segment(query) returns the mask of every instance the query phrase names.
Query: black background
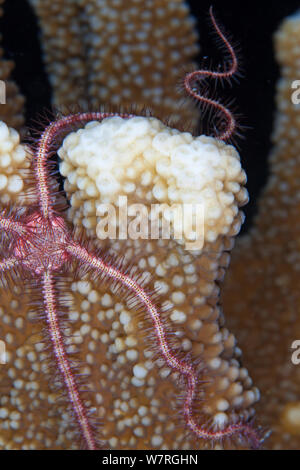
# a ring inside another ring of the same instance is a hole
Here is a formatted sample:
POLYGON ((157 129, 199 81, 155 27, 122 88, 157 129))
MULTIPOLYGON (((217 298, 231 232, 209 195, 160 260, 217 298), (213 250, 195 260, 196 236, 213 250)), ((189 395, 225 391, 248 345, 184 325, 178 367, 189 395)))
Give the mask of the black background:
MULTIPOLYGON (((278 78, 278 68, 276 64, 273 51, 272 36, 283 18, 300 9, 300 0, 270 1, 261 0, 243 1, 235 1, 225 0, 221 1, 189 0, 191 11, 197 20, 201 47, 200 62, 202 55, 210 57, 215 65, 223 62, 222 55, 217 49, 210 33, 211 29, 208 19, 208 7, 213 4, 217 17, 241 48, 242 67, 243 77, 229 89, 227 96, 235 97, 239 112, 243 115, 242 124, 251 127, 244 132, 245 139, 238 142, 243 164, 248 176, 247 186, 251 200, 245 210, 247 216, 246 227, 250 224, 256 209, 256 202, 260 191, 266 181, 268 169, 267 160, 271 145, 270 139, 274 113, 274 105, 275 85, 278 78)), ((0 29, 2 36, 2 45, 5 57, 14 60, 16 66, 12 74, 26 98, 26 122, 29 126, 32 119, 45 109, 50 109, 51 91, 43 65, 41 51, 39 43, 37 22, 27 0, 6 0, 4 4, 4 15, 0 21, 0 29)), ((221 96, 227 92, 220 89, 221 96)))

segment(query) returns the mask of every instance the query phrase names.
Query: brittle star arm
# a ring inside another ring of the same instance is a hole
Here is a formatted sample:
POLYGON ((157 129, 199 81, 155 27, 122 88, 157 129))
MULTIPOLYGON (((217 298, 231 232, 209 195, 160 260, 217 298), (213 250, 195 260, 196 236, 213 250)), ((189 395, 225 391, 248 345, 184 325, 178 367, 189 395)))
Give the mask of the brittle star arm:
POLYGON ((13 220, 9 217, 5 217, 2 212, 0 215, 0 230, 3 230, 5 233, 15 235, 21 236, 25 234, 27 230, 25 225, 19 222, 13 220))
POLYGON ((45 219, 51 218, 53 214, 53 203, 51 199, 51 180, 47 163, 49 160, 49 154, 54 151, 53 142, 55 143, 57 137, 67 133, 74 125, 94 121, 101 121, 106 118, 116 116, 124 118, 135 117, 131 114, 121 113, 89 112, 72 115, 66 116, 49 124, 49 125, 40 136, 35 154, 35 174, 37 191, 39 200, 39 204, 42 214, 45 219))
POLYGON ((224 117, 226 124, 224 130, 217 132, 215 129, 216 136, 219 140, 228 141, 232 137, 236 130, 237 126, 236 120, 230 109, 223 105, 217 100, 205 96, 199 91, 199 87, 197 84, 201 83, 201 80, 208 78, 222 80, 226 79, 228 80, 236 74, 238 70, 238 60, 233 47, 220 28, 216 21, 212 6, 209 11, 212 24, 219 38, 224 45, 229 55, 231 62, 229 69, 225 69, 223 72, 203 69, 194 71, 187 74, 184 79, 184 86, 186 93, 198 103, 203 105, 208 106, 215 110, 219 115, 224 117))
POLYGON ((20 267, 20 263, 18 259, 13 256, 8 257, 3 259, 0 259, 0 278, 1 282, 5 285, 11 281, 14 277, 16 273, 18 267, 20 267))
POLYGON ((118 282, 124 287, 131 291, 138 302, 144 307, 145 311, 151 318, 160 353, 169 367, 178 372, 185 377, 187 385, 185 398, 183 406, 184 415, 187 427, 199 438, 204 440, 217 441, 227 437, 231 437, 235 435, 243 434, 248 437, 253 447, 256 448, 260 445, 260 439, 256 430, 250 425, 245 422, 234 424, 229 424, 222 429, 212 430, 200 424, 193 414, 193 404, 196 392, 198 378, 193 363, 186 360, 181 360, 175 355, 168 343, 167 336, 159 310, 149 295, 139 282, 121 270, 111 265, 107 264, 100 258, 91 253, 84 247, 77 243, 72 242, 66 247, 66 251, 73 257, 81 262, 83 266, 88 267, 100 274, 103 274, 112 279, 118 282))
POLYGON ((49 333, 58 367, 68 391, 69 398, 79 426, 83 439, 85 442, 88 450, 96 450, 96 444, 93 431, 89 422, 86 408, 80 396, 72 369, 65 350, 63 338, 59 322, 54 280, 50 270, 46 270, 42 275, 42 281, 44 304, 46 319, 49 329, 49 333))
POLYGON ((2 260, 0 260, 0 273, 3 274, 9 271, 14 269, 14 268, 18 267, 19 263, 19 261, 17 258, 13 257, 9 257, 9 258, 2 260))
MULTIPOLYGON (((17 236, 19 237, 25 234, 27 231, 26 227, 22 223, 15 221, 8 217, 5 217, 2 212, 0 215, 0 232, 2 231, 11 236, 17 236)), ((5 259, 0 260, 0 273, 3 274, 7 273, 11 271, 19 266, 20 262, 14 255, 5 259)))

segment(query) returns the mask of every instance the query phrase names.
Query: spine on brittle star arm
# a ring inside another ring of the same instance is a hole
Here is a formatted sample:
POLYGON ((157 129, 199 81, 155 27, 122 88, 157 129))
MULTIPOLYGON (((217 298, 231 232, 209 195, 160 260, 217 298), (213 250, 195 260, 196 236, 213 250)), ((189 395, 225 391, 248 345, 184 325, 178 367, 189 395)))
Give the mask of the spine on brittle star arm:
POLYGON ((93 112, 85 112, 67 116, 51 123, 49 125, 42 134, 38 142, 35 158, 35 168, 36 184, 38 192, 40 209, 45 219, 51 218, 53 214, 53 206, 50 195, 51 193, 49 185, 49 172, 47 167, 47 163, 50 154, 53 150, 53 143, 57 137, 70 130, 74 124, 83 123, 95 120, 100 121, 108 117, 118 116, 124 118, 129 118, 134 116, 130 114, 93 112))
POLYGON ((233 48, 229 41, 223 33, 217 23, 213 13, 212 7, 210 7, 209 13, 214 28, 217 34, 224 44, 230 56, 231 61, 231 65, 229 69, 222 72, 204 69, 194 71, 186 75, 183 82, 186 93, 195 100, 195 102, 205 107, 208 106, 214 109, 218 115, 223 116, 226 122, 225 128, 214 136, 220 140, 227 141, 232 137, 236 130, 237 124, 232 112, 218 101, 200 94, 198 87, 201 80, 206 78, 219 80, 230 79, 238 72, 238 62, 237 57, 233 48))
POLYGON ((56 308, 55 297, 53 287, 53 280, 50 272, 46 270, 43 274, 43 287, 44 299, 47 321, 49 328, 49 332, 58 366, 63 378, 65 384, 67 388, 69 397, 79 425, 82 435, 88 449, 89 450, 96 450, 95 438, 88 419, 86 410, 78 391, 75 379, 66 354, 61 333, 56 308))
POLYGON ((3 273, 12 269, 13 268, 17 267, 19 263, 19 259, 18 261, 15 257, 11 257, 4 260, 5 261, 0 261, 0 272, 3 273))
POLYGON ((160 353, 168 366, 186 378, 187 386, 186 395, 184 403, 184 413, 186 424, 188 427, 198 438, 211 441, 217 441, 227 437, 231 437, 237 435, 243 435, 247 437, 254 448, 259 447, 260 441, 259 437, 255 429, 246 423, 230 424, 224 428, 216 431, 207 429, 203 426, 199 425, 193 415, 193 402, 195 397, 197 385, 197 374, 192 363, 180 359, 176 357, 168 343, 165 328, 159 311, 149 295, 137 280, 133 279, 130 275, 126 274, 119 269, 105 263, 98 257, 90 253, 81 245, 73 243, 66 247, 68 253, 83 263, 84 266, 88 266, 93 270, 110 278, 118 282, 125 288, 132 292, 133 296, 143 307, 151 318, 160 353))
POLYGON ((8 218, 4 217, 1 213, 0 218, 0 231, 1 229, 8 234, 14 234, 20 236, 24 235, 26 233, 26 229, 24 225, 18 222, 11 220, 11 218, 8 218))

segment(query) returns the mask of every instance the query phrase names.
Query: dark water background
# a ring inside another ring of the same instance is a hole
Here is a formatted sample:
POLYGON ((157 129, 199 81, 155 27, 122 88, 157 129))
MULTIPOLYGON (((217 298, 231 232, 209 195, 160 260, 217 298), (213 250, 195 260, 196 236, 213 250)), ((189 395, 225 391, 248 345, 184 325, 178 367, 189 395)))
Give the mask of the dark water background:
MULTIPOLYGON (((219 91, 229 97, 235 97, 239 112, 243 115, 243 124, 251 127, 245 133, 245 139, 238 142, 243 164, 248 176, 247 186, 251 199, 246 209, 246 223, 243 230, 248 229, 256 209, 257 198, 266 181, 268 169, 267 160, 271 145, 270 138, 273 122, 275 85, 278 78, 278 71, 273 52, 272 35, 282 19, 300 9, 300 0, 270 1, 263 0, 241 1, 221 0, 223 1, 188 0, 191 10, 196 19, 200 37, 201 55, 211 57, 216 65, 222 62, 222 55, 218 51, 209 32, 211 28, 208 19, 208 7, 213 4, 217 17, 240 46, 244 78, 227 91, 219 91)), ((0 22, 1 37, 6 59, 13 59, 16 65, 13 76, 26 98, 26 123, 30 125, 31 120, 44 109, 51 109, 51 89, 43 65, 36 18, 26 0, 6 0, 4 6, 4 15, 0 22)))

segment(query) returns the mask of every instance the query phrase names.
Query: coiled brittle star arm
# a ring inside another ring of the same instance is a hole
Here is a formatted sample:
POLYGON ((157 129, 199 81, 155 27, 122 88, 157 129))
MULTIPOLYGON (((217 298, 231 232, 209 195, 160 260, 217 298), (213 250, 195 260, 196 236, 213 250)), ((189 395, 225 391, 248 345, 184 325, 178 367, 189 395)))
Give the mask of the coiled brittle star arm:
POLYGON ((76 243, 71 242, 66 248, 66 251, 85 266, 97 273, 118 282, 121 286, 129 291, 133 294, 135 300, 142 306, 146 313, 151 319, 160 354, 168 366, 186 379, 187 385, 186 394, 184 404, 184 414, 186 425, 198 438, 210 441, 218 441, 236 435, 243 435, 249 439, 253 448, 259 447, 260 443, 260 439, 256 430, 250 425, 243 422, 235 424, 229 424, 222 429, 216 430, 207 429, 199 424, 196 420, 193 414, 193 402, 195 398, 198 378, 192 362, 186 360, 182 360, 176 357, 168 343, 167 336, 159 310, 149 295, 139 282, 129 275, 124 273, 122 270, 106 263, 100 258, 91 253, 84 247, 76 243))
POLYGON ((214 16, 212 7, 210 7, 209 13, 213 25, 217 34, 224 44, 231 58, 231 65, 229 69, 224 71, 216 71, 203 69, 194 71, 186 75, 183 82, 184 88, 188 95, 201 105, 208 106, 216 110, 217 115, 225 117, 226 124, 224 129, 214 136, 220 140, 227 141, 232 137, 236 130, 237 124, 232 112, 218 101, 200 94, 197 83, 206 78, 219 80, 230 79, 238 72, 238 61, 234 49, 218 25, 214 16))

